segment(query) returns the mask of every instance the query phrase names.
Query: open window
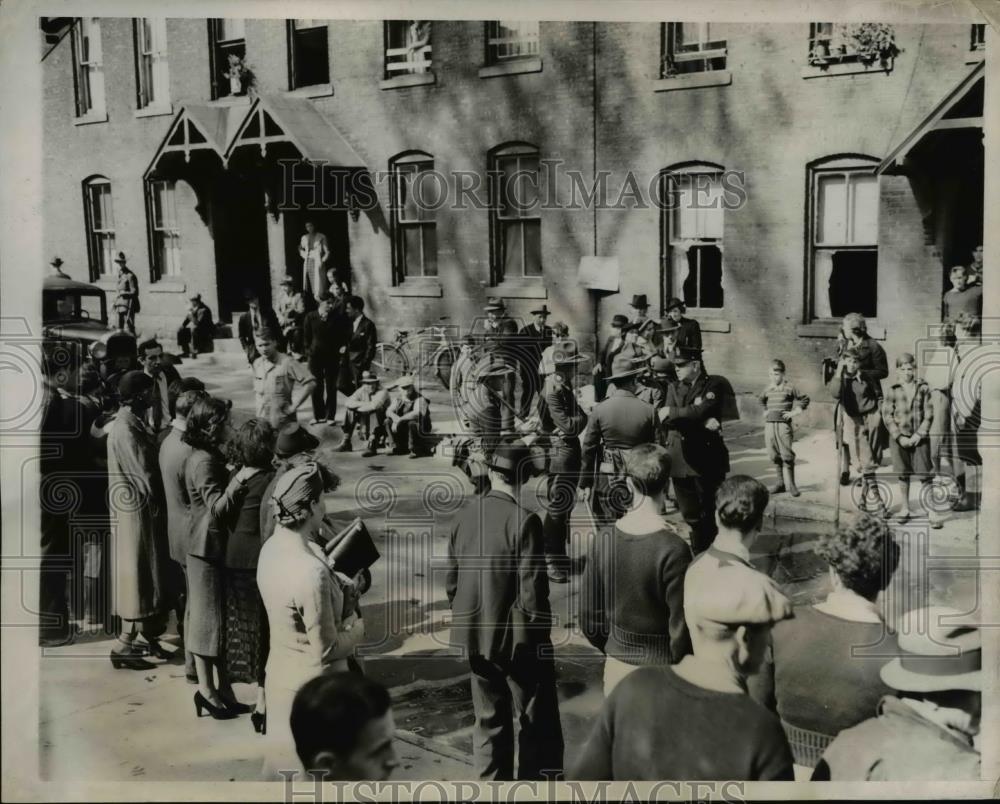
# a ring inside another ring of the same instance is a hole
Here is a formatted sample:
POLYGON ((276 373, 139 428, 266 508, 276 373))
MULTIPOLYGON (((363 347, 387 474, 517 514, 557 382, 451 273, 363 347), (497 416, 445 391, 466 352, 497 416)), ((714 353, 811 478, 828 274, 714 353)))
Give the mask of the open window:
POLYGON ((405 75, 418 75, 430 72, 432 64, 431 56, 432 50, 431 34, 433 24, 428 20, 387 20, 385 24, 385 61, 384 78, 388 79, 405 75))
POLYGON ((689 23, 671 22, 662 24, 661 78, 668 78, 690 74, 726 70, 727 44, 725 38, 719 38, 712 29, 716 27, 709 23, 689 23))
POLYGON ((664 245, 661 268, 661 278, 664 289, 664 298, 677 297, 682 299, 686 307, 694 309, 721 309, 724 305, 723 268, 724 207, 722 178, 723 167, 708 163, 687 163, 666 169, 661 174, 661 236, 664 245))
POLYGON ((328 24, 326 20, 314 19, 293 19, 288 21, 288 43, 290 78, 290 88, 294 89, 329 84, 330 79, 328 39, 328 24))
POLYGON ((241 96, 246 94, 248 86, 245 73, 246 61, 245 20, 236 18, 216 18, 208 21, 210 49, 210 62, 212 95, 213 99, 231 96, 241 96))
POLYGON ((507 280, 540 279, 543 274, 540 231, 541 223, 539 196, 539 151, 534 146, 526 144, 510 144, 496 149, 491 153, 489 163, 489 176, 491 188, 491 260, 494 285, 507 280))
POLYGON ((114 275, 113 259, 116 248, 116 233, 110 180, 103 176, 94 176, 83 182, 83 194, 90 274, 91 281, 114 275))
POLYGON ((843 156, 821 160, 809 166, 808 299, 810 320, 837 318, 854 311, 871 318, 877 316, 879 187, 876 173, 877 160, 862 156, 843 156))
POLYGON ((106 118, 106 108, 100 22, 98 18, 84 17, 78 19, 73 29, 72 40, 74 92, 75 96, 75 112, 77 118, 106 118))

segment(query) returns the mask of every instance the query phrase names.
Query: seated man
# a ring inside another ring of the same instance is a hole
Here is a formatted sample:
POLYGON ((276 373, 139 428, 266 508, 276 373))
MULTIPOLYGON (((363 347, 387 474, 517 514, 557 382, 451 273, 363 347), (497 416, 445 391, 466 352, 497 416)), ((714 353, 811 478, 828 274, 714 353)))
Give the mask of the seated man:
POLYGON ((379 378, 366 370, 362 375, 359 387, 347 400, 345 404, 346 410, 343 427, 345 438, 337 451, 344 452, 353 451, 352 434, 360 419, 362 425, 364 438, 369 442, 363 457, 373 457, 384 442, 387 434, 386 423, 386 415, 390 405, 390 399, 387 391, 381 387, 379 378), (376 420, 374 429, 370 426, 373 413, 376 420))
POLYGON ((431 423, 428 400, 416 389, 413 376, 407 375, 397 381, 396 386, 401 393, 393 400, 387 414, 387 427, 393 438, 394 446, 393 454, 409 454, 410 459, 431 455, 432 450, 430 441, 431 423))
POLYGON ((290 724, 297 754, 307 774, 328 781, 386 781, 399 762, 394 746, 395 728, 389 695, 386 689, 376 682, 357 674, 345 672, 317 676, 300 688, 295 697, 290 716, 290 724))
POLYGON ((211 311, 202 301, 200 294, 195 294, 190 299, 189 311, 177 333, 177 343, 184 356, 196 358, 200 352, 213 352, 214 323, 211 311))

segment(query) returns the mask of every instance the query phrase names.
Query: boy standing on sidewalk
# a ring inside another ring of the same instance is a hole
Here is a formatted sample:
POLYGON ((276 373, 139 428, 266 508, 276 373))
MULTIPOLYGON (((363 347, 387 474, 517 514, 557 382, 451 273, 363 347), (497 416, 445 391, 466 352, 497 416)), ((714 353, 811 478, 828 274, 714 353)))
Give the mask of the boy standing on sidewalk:
POLYGON ((792 447, 793 437, 792 421, 808 407, 809 397, 800 391, 786 379, 784 362, 777 359, 771 361, 770 375, 771 383, 758 398, 765 407, 765 421, 764 438, 771 462, 776 466, 777 483, 769 489, 771 495, 787 491, 794 497, 800 496, 794 477, 795 454, 792 447))
MULTIPOLYGON (((929 435, 933 417, 930 386, 923 380, 916 380, 916 360, 912 354, 904 353, 896 361, 897 381, 892 385, 883 402, 883 418, 890 435, 890 445, 894 470, 899 477, 902 502, 897 518, 904 523, 913 515, 909 501, 909 481, 912 474, 918 475, 925 486, 933 481, 929 435)), ((942 525, 930 510, 930 526, 938 530, 942 525)))

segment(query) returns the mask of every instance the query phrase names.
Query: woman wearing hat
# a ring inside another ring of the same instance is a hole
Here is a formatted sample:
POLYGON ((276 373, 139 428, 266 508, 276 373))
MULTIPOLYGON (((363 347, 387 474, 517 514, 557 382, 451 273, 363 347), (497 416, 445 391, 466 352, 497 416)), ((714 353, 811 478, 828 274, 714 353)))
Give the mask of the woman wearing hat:
POLYGON ((283 474, 296 466, 317 460, 316 451, 320 443, 317 438, 296 422, 283 428, 277 434, 274 449, 274 474, 268 487, 263 494, 260 511, 260 521, 261 541, 263 542, 270 538, 274 530, 275 524, 272 495, 275 484, 283 474))
POLYGON ((700 326, 696 320, 685 317, 686 307, 679 298, 671 298, 668 302, 666 308, 666 317, 664 324, 668 320, 677 325, 677 331, 674 337, 676 346, 693 348, 702 350, 702 338, 700 326))
POLYGON ((137 277, 127 266, 124 252, 118 251, 114 261, 118 266, 117 291, 113 306, 118 315, 118 329, 127 331, 134 335, 136 334, 135 323, 135 316, 140 312, 139 289, 137 277))
POLYGON ((270 649, 266 666, 266 696, 268 708, 268 749, 264 767, 265 777, 278 770, 298 768, 289 721, 294 694, 309 680, 322 674, 349 670, 348 659, 364 635, 363 621, 357 616, 357 599, 361 591, 361 572, 351 581, 330 568, 313 546, 322 526, 325 510, 322 497, 325 490, 334 486, 335 478, 319 464, 310 461, 285 472, 275 484, 272 499, 276 522, 274 533, 261 549, 257 571, 257 581, 268 619, 270 634, 270 649))

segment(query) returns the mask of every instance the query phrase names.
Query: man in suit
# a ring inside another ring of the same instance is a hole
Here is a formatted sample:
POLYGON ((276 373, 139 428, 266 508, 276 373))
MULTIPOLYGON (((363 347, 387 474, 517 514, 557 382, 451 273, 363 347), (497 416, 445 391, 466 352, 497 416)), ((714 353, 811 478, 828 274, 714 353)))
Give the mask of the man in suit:
POLYGON ((667 427, 666 445, 671 457, 671 475, 677 504, 691 531, 690 536, 692 551, 697 555, 709 547, 718 531, 715 518, 715 497, 719 486, 730 470, 729 455, 721 434, 721 423, 726 417, 726 406, 733 404, 731 387, 725 378, 707 375, 702 360, 702 350, 691 347, 678 347, 673 361, 680 381, 669 386, 665 405, 658 411, 658 418, 667 427))
POLYGON ((374 358, 377 339, 377 331, 373 321, 364 314, 364 300, 357 296, 349 296, 345 303, 345 311, 349 321, 348 339, 343 351, 346 359, 341 367, 340 389, 347 395, 352 394, 359 384, 364 371, 368 371, 374 358))
POLYGON ((152 380, 148 406, 145 410, 145 422, 155 436, 165 435, 171 421, 169 388, 170 382, 164 371, 164 355, 162 347, 155 339, 149 339, 138 346, 138 353, 143 372, 152 380))
POLYGON ((517 779, 537 780, 562 771, 564 749, 551 653, 551 612, 544 557, 542 523, 538 516, 518 504, 521 470, 530 458, 521 443, 506 441, 485 457, 491 488, 485 495, 470 497, 454 521, 448 544, 446 590, 452 611, 451 644, 462 649, 469 660, 474 713, 473 744, 475 770, 480 780, 514 780, 515 729, 517 733, 517 779))
MULTIPOLYGON (((248 305, 248 311, 239 317, 237 327, 239 340, 247 356, 248 362, 251 366, 260 353, 256 350, 254 334, 262 329, 268 329, 277 334, 281 332, 278 316, 273 309, 261 306, 258 292, 249 288, 244 291, 244 297, 248 305)), ((282 349, 284 344, 278 344, 282 349)), ((284 280, 281 286, 285 287, 284 280)))
POLYGON ((657 321, 648 317, 648 311, 649 307, 646 294, 635 294, 630 305, 636 312, 636 317, 631 323, 635 327, 638 337, 652 345, 654 335, 657 328, 657 321))
POLYGON ((334 298, 327 292, 320 296, 318 309, 306 314, 303 329, 304 333, 303 342, 308 365, 316 381, 312 394, 314 417, 310 424, 323 424, 334 421, 336 416, 338 380, 342 359, 342 349, 347 343, 349 321, 345 314, 334 311, 334 298))
MULTIPOLYGON (((490 299, 484 309, 488 318, 484 325, 484 352, 493 354, 515 373, 519 369, 518 330, 516 322, 507 316, 506 307, 502 299, 490 299)), ((505 432, 514 431, 515 387, 513 378, 503 386, 502 399, 507 404, 501 405, 501 429, 505 432)))
POLYGON ((521 340, 518 356, 522 391, 518 416, 525 420, 530 414, 530 405, 536 391, 540 393, 540 380, 538 370, 543 350, 551 344, 553 330, 545 323, 550 313, 545 303, 540 307, 531 311, 534 321, 520 329, 519 336, 521 340))
POLYGON ((671 298, 668 302, 666 310, 666 318, 679 325, 674 337, 675 346, 702 350, 702 339, 700 326, 696 320, 685 317, 686 309, 684 302, 677 298, 671 298))
POLYGON ((215 327, 211 310, 202 300, 200 294, 195 294, 189 298, 189 310, 177 333, 177 343, 185 357, 196 358, 200 353, 213 351, 213 340, 215 327))
POLYGON ((653 407, 636 396, 636 380, 642 368, 636 368, 632 359, 620 354, 614 358, 607 381, 615 385, 615 392, 594 407, 583 445, 583 465, 580 485, 582 498, 591 500, 595 516, 610 522, 621 517, 628 507, 624 453, 640 443, 652 443, 655 438, 655 413, 653 407))
POLYGON ((547 490, 547 506, 543 524, 547 570, 550 581, 557 583, 567 583, 567 544, 569 540, 569 519, 573 509, 582 465, 582 453, 579 437, 587 426, 588 418, 578 403, 573 388, 573 377, 581 359, 572 340, 555 343, 552 357, 553 369, 543 397, 545 405, 540 405, 540 431, 547 437, 549 444, 549 474, 547 490))

